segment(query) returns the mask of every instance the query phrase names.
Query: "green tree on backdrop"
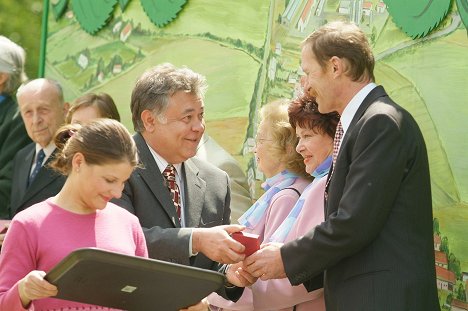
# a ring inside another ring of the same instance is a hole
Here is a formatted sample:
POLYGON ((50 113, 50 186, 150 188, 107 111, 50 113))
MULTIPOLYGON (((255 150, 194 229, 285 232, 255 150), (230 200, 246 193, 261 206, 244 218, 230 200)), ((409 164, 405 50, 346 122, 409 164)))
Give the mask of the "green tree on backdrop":
POLYGON ((40 47, 41 25, 42 12, 43 1, 35 0, 0 0, 0 34, 7 37, 23 47, 26 52, 26 70, 27 74, 30 79, 37 78, 38 72, 40 47))

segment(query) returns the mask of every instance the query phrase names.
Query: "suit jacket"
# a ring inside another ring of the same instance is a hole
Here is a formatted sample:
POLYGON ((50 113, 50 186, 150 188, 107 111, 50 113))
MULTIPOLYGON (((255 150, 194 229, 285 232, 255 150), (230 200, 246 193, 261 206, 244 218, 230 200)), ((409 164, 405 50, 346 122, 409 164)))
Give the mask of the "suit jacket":
POLYGON ((43 165, 40 171, 30 185, 28 187, 28 181, 35 154, 35 143, 32 143, 19 151, 14 159, 14 163, 12 189, 10 205, 10 213, 11 217, 34 204, 41 202, 50 197, 54 196, 60 191, 64 184, 66 177, 65 177, 47 166, 52 160, 56 154, 56 149, 43 165))
POLYGON ((195 158, 190 159, 184 162, 182 168, 182 174, 184 178, 184 207, 186 228, 181 228, 173 203, 163 177, 143 137, 139 134, 135 134, 134 139, 138 149, 140 160, 144 167, 136 169, 126 183, 121 198, 114 201, 138 217, 143 228, 148 246, 149 256, 153 258, 208 269, 214 269, 215 263, 202 254, 189 258, 189 242, 191 231, 190 227, 211 227, 230 223, 230 194, 229 179, 226 173, 208 163, 195 158))
POLYGON ((24 147, 32 142, 31 141, 27 133, 21 116, 19 112, 17 104, 13 98, 4 94, 0 94, 0 95, 4 96, 3 102, 0 98, 0 218, 9 218, 9 213, 8 208, 10 200, 12 182, 13 168, 13 160, 17 152, 24 147))
MULTIPOLYGON (((192 229, 189 227, 212 227, 226 224, 230 224, 230 188, 228 175, 223 171, 206 162, 195 157, 187 160, 183 164, 181 173, 184 177, 184 210, 186 227, 182 228, 175 210, 174 205, 162 175, 147 144, 141 134, 137 133, 134 138, 143 167, 135 169, 126 183, 121 198, 113 201, 137 216, 143 229, 147 243, 149 256, 151 258, 218 271, 223 273, 226 267, 210 259, 203 254, 189 257, 189 242, 192 229)), ((235 287, 234 288, 222 287, 217 293, 229 299, 236 300, 242 295, 243 289, 235 287)))
POLYGON ((328 185, 328 196, 326 202, 325 221, 302 238, 286 244, 281 251, 287 276, 293 285, 304 283, 309 290, 314 289, 314 278, 325 269, 324 284, 327 310, 365 311, 378 310, 397 310, 426 311, 439 310, 436 286, 433 242, 431 193, 428 161, 426 147, 418 125, 409 113, 393 102, 382 87, 376 87, 367 96, 357 111, 343 139, 334 171, 328 185))

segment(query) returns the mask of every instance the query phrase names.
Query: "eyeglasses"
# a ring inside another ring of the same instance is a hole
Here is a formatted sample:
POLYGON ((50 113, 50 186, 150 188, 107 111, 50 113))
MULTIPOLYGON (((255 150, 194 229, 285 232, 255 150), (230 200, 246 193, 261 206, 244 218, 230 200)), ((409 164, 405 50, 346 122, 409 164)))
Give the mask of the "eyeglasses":
POLYGON ((257 137, 255 139, 255 145, 261 145, 265 142, 270 142, 274 140, 270 139, 269 139, 257 137))

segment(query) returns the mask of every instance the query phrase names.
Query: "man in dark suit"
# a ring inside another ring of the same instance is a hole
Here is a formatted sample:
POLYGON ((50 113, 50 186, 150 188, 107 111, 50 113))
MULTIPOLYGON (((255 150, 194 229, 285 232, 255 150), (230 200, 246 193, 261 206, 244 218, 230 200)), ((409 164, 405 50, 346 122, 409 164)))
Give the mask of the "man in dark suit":
POLYGON ((65 178, 51 169, 46 165, 54 158, 56 149, 53 139, 55 132, 64 122, 64 118, 68 109, 68 104, 64 102, 62 90, 58 82, 48 79, 37 79, 29 82, 19 88, 17 93, 18 105, 29 136, 34 142, 18 152, 14 159, 13 179, 10 206, 10 213, 12 217, 17 213, 34 204, 56 195, 63 186, 65 178))
POLYGON ((405 310, 418 311, 439 310, 436 286, 433 243, 431 191, 427 153, 423 137, 417 124, 410 114, 391 100, 382 87, 375 84, 373 75, 374 59, 364 33, 353 23, 333 22, 318 29, 305 40, 302 47, 302 68, 305 74, 305 91, 316 98, 321 113, 336 111, 341 115, 340 121, 334 143, 334 164, 331 169, 325 194, 326 204, 326 220, 303 237, 283 245, 271 244, 246 260, 247 270, 263 279, 287 277, 293 285, 303 284, 309 290, 319 287, 323 277, 327 310, 366 311, 405 310))
MULTIPOLYGON (((0 36, 0 219, 5 219, 9 218, 8 205, 10 200, 13 165, 13 159, 16 153, 22 148, 32 142, 28 136, 15 99, 14 94, 22 82, 26 81, 27 77, 24 71, 25 55, 24 49, 4 36, 0 36)), ((4 239, 0 233, 0 240, 4 239)))
MULTIPOLYGON (((230 192, 229 179, 226 173, 212 165, 195 157, 198 145, 205 129, 203 96, 206 85, 205 78, 187 68, 177 68, 170 64, 163 64, 146 71, 138 80, 132 93, 131 102, 132 120, 137 133, 134 137, 137 146, 142 167, 136 169, 126 183, 121 199, 114 201, 136 215, 139 219, 144 231, 150 257, 153 258, 206 269, 218 269, 218 263, 235 263, 243 259, 244 246, 231 238, 229 234, 241 230, 242 226, 230 224, 230 192), (168 175, 171 170, 173 174, 170 180, 168 175)), ((234 269, 229 269, 228 279, 237 285, 242 285, 234 275, 234 269)))

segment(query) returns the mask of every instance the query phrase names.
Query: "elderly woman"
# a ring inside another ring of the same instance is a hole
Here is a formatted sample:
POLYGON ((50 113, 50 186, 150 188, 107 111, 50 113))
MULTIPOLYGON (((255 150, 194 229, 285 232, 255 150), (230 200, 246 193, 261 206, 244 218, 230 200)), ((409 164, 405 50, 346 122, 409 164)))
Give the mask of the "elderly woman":
MULTIPOLYGON (((297 143, 297 136, 288 121, 288 102, 284 100, 264 105, 260 111, 260 121, 256 137, 256 145, 254 149, 255 156, 259 170, 265 175, 266 180, 262 185, 265 192, 249 210, 239 218, 239 223, 245 225, 247 232, 258 234, 261 240, 268 242, 270 237, 278 228, 292 209, 302 192, 311 180, 310 175, 306 174, 303 158, 293 150, 297 143)), ((246 288, 242 297, 237 303, 230 302, 212 294, 208 299, 214 311, 217 307, 227 310, 253 310, 256 291, 246 288)), ((228 269, 241 269, 242 264, 233 265, 228 269)))
MULTIPOLYGON (((289 121, 299 140, 296 147, 297 153, 301 155, 307 173, 314 177, 314 181, 305 188, 300 197, 288 214, 277 217, 274 210, 270 211, 269 219, 276 219, 276 225, 270 229, 268 218, 265 224, 264 244, 269 242, 284 243, 295 239, 303 235, 315 226, 324 220, 324 193, 327 177, 332 161, 331 156, 333 149, 333 138, 339 117, 336 113, 326 114, 320 114, 314 100, 304 97, 292 102, 289 106, 289 121)), ((325 309, 323 294, 323 288, 308 293, 303 286, 291 286, 288 279, 278 279, 265 281, 259 280, 248 289, 246 288, 243 296, 237 304, 217 304, 226 309, 233 310, 297 310, 320 311, 325 309)), ((215 300, 211 303, 216 305, 215 300)))

